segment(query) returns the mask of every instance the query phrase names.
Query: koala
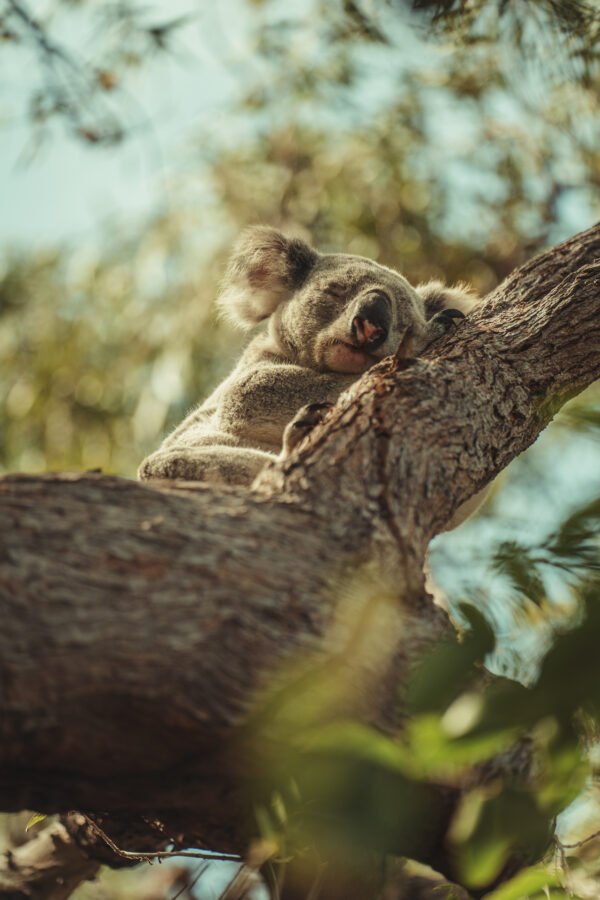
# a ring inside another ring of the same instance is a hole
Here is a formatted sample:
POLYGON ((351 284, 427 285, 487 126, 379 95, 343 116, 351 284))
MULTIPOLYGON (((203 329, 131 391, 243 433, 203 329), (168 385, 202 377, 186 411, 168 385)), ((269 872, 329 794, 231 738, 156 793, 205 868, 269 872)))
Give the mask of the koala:
POLYGON ((416 356, 473 307, 476 298, 462 287, 448 287, 436 281, 414 288, 400 273, 361 256, 319 253, 303 240, 288 237, 271 227, 253 226, 244 232, 232 252, 218 302, 225 315, 238 326, 250 328, 266 320, 266 329, 253 337, 230 376, 165 439, 161 447, 142 462, 138 474, 141 479, 180 479, 248 486, 266 463, 290 451, 346 388, 374 364, 390 354, 416 356))

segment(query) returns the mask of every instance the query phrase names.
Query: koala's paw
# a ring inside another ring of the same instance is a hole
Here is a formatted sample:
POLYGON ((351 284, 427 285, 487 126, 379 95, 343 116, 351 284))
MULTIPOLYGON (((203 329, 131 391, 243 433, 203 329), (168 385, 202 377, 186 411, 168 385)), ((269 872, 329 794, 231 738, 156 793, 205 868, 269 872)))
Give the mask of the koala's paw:
POLYGON ((322 422, 326 416, 327 412, 332 408, 333 404, 329 402, 320 402, 307 405, 301 408, 293 419, 285 429, 283 437, 283 456, 287 456, 310 432, 313 428, 322 422))
POLYGON ((427 323, 427 328, 425 338, 421 346, 418 347, 417 352, 421 352, 432 343, 439 339, 451 329, 457 326, 457 320, 464 319, 466 315, 461 311, 454 308, 448 308, 442 310, 434 315, 427 323))
POLYGON ((464 319, 465 315, 461 310, 453 308, 449 308, 441 311, 435 315, 432 321, 440 323, 447 330, 451 327, 456 326, 456 319, 464 319))

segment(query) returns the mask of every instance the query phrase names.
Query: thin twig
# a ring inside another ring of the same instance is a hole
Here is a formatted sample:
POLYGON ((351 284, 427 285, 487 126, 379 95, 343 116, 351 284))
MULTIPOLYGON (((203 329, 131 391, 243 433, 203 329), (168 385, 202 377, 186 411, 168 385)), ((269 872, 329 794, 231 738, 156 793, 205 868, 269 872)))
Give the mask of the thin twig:
POLYGON ((82 64, 61 46, 50 39, 42 26, 31 14, 24 4, 15 0, 6 0, 9 11, 21 22, 34 45, 39 49, 39 62, 48 71, 51 80, 44 93, 54 101, 54 112, 60 112, 72 123, 78 133, 92 143, 100 142, 111 143, 121 139, 123 135, 123 129, 114 113, 96 93, 98 72, 90 74, 82 64), (96 125, 87 127, 85 114, 88 107, 92 109, 92 114, 95 118, 96 125), (98 110, 93 109, 94 102, 98 110))
POLYGON ((243 900, 252 886, 260 880, 259 872, 262 867, 274 854, 278 848, 274 842, 264 839, 259 839, 251 843, 245 862, 238 870, 230 882, 220 896, 219 900, 243 900))
MULTIPOLYGON (((269 872, 269 879, 268 884, 273 888, 270 892, 271 896, 271 900, 281 900, 279 883, 276 871, 272 861, 268 860, 265 866, 265 870, 269 872)), ((266 877, 264 881, 267 881, 266 877)))
POLYGON ((85 814, 82 814, 92 828, 107 844, 116 854, 124 858, 132 860, 151 862, 155 859, 178 857, 196 858, 211 861, 226 861, 241 862, 241 857, 236 854, 214 853, 211 852, 178 850, 168 851, 155 851, 144 853, 138 853, 124 850, 118 847, 114 842, 98 824, 85 814))
POLYGON ((324 875, 327 867, 327 863, 320 863, 318 871, 308 894, 306 900, 318 900, 323 882, 324 875))
POLYGON ((255 877, 255 871, 246 865, 242 865, 236 872, 233 877, 219 897, 219 900, 243 900, 252 884, 255 877))
POLYGON ((580 841, 572 843, 564 843, 557 839, 557 843, 561 849, 576 849, 588 843, 594 839, 600 836, 600 830, 596 831, 580 841))
POLYGON ((209 867, 209 862, 205 862, 200 865, 198 870, 193 879, 189 883, 186 879, 183 885, 179 891, 170 900, 176 900, 187 890, 190 896, 193 897, 192 890, 199 880, 209 867))
POLYGON ((16 0, 6 0, 8 6, 15 16, 21 20, 28 30, 42 51, 49 56, 55 56, 59 58, 71 68, 78 72, 79 70, 77 65, 74 61, 62 48, 50 41, 40 24, 35 20, 24 6, 16 0))

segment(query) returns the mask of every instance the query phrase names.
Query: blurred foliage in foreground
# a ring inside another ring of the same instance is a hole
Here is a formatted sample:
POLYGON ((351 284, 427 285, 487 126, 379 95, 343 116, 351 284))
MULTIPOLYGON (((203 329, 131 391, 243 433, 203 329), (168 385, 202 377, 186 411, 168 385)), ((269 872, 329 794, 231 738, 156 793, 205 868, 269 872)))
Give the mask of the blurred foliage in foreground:
POLYGON ((572 514, 552 537, 537 548, 499 546, 495 561, 499 572, 527 603, 540 602, 544 591, 535 566, 570 564, 563 583, 576 611, 555 635, 530 686, 484 674, 482 664, 495 645, 493 630, 473 606, 460 607, 465 625, 462 640, 439 645, 413 673, 399 703, 406 723, 399 740, 356 722, 342 712, 353 698, 352 670, 363 653, 368 653, 369 629, 364 622, 381 616, 381 600, 365 595, 365 608, 339 657, 295 678, 265 701, 256 724, 282 749, 267 765, 265 799, 257 805, 257 827, 262 836, 279 844, 281 858, 304 856, 307 867, 332 852, 352 860, 360 853, 407 857, 431 865, 452 881, 493 900, 553 897, 596 897, 598 886, 589 875, 598 871, 597 855, 591 866, 579 860, 566 865, 566 857, 586 846, 587 840, 574 847, 555 836, 555 820, 594 779, 597 731, 600 720, 600 539, 600 505, 597 500, 572 514))

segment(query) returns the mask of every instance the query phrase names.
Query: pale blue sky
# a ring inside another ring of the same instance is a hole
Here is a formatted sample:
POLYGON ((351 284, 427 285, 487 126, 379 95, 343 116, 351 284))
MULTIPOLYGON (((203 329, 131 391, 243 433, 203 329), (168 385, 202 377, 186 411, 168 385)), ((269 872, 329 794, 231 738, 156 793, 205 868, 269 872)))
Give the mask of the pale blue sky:
MULTIPOLYGON (((21 47, 3 46, 0 71, 0 247, 49 244, 66 239, 76 242, 93 236, 102 223, 142 219, 168 202, 169 192, 185 162, 187 143, 205 129, 224 129, 223 101, 233 96, 239 66, 252 65, 245 42, 246 7, 237 0, 221 0, 214 4, 199 5, 190 0, 172 0, 167 4, 155 1, 147 4, 149 22, 175 18, 181 12, 193 10, 195 18, 179 30, 174 43, 178 55, 160 55, 126 79, 127 98, 114 102, 135 124, 132 136, 115 149, 88 146, 68 135, 60 122, 52 123, 52 137, 33 155, 33 131, 26 115, 26 99, 40 78, 34 55, 28 59, 21 47)), ((53 34, 72 40, 72 14, 53 23, 53 34)), ((80 22, 77 46, 83 44, 82 57, 89 39, 85 23, 80 22)), ((30 6, 42 13, 49 3, 39 0, 30 6)))

